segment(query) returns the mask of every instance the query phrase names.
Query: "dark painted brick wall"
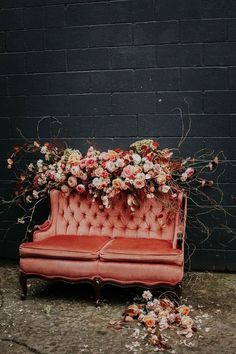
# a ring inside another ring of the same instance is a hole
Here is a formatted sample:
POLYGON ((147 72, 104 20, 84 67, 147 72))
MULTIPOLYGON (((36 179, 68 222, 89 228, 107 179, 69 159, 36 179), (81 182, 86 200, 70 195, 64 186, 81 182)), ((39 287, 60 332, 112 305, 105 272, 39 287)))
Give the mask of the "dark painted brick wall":
MULTIPOLYGON (((32 0, 0 0, 0 142, 1 194, 9 195, 13 186, 13 177, 5 167, 5 160, 14 143, 23 141, 18 129, 29 139, 36 137, 37 122, 42 116, 53 115, 59 118, 63 124, 59 137, 73 147, 78 147, 83 151, 93 142, 100 150, 120 146, 125 148, 133 141, 143 137, 159 137, 163 147, 176 147, 181 135, 181 121, 178 109, 191 117, 192 128, 182 148, 182 153, 189 155, 200 149, 207 147, 216 151, 223 150, 229 162, 219 184, 224 192, 223 203, 227 211, 235 215, 236 151, 236 0, 32 0)), ((186 255, 191 255, 189 265, 195 269, 235 270, 236 243, 234 235, 236 228, 236 219, 227 214, 227 222, 233 231, 223 229, 224 215, 219 212, 203 215, 204 222, 211 227, 212 235, 206 240, 200 228, 193 226, 188 230, 188 245, 186 255)), ((6 237, 5 231, 18 212, 14 209, 1 218, 0 257, 14 257, 23 232, 22 227, 13 227, 6 237)), ((56 131, 55 126, 44 121, 40 128, 40 136, 48 140, 56 131)), ((189 216, 195 213, 190 202, 189 216)), ((39 211, 38 218, 46 218, 39 211)))

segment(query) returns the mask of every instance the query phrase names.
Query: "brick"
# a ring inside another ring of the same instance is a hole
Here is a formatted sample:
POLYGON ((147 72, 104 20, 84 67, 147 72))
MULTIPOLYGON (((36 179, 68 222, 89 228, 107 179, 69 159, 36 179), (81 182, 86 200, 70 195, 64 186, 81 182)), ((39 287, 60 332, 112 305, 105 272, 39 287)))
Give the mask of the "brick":
MULTIPOLYGON (((98 138, 105 137, 118 136, 122 136, 137 135, 137 127, 136 116, 116 116, 106 115, 104 116, 73 116, 62 118, 60 117, 59 119, 62 124, 62 128, 60 133, 60 137, 74 138, 76 133, 76 137, 93 137, 98 138), (106 129, 103 128, 106 127, 106 129), (125 129, 122 128, 125 127, 125 129)), ((111 149, 111 145, 107 147, 111 149)))
POLYGON ((192 1, 186 0, 160 0, 158 1, 157 2, 157 17, 163 19, 161 18, 168 19, 174 19, 195 18, 201 18, 201 0, 190 0, 192 1))
POLYGON ((63 95, 59 95, 55 96, 29 96, 26 101, 27 103, 27 113, 29 116, 52 115, 66 115, 68 112, 68 105, 67 96, 63 95))
MULTIPOLYGON (((151 136, 154 134, 159 136, 168 137, 176 136, 181 137, 182 133, 182 125, 181 118, 180 114, 148 114, 144 115, 138 115, 138 136, 142 136, 146 137, 151 136)), ((183 115, 182 119, 183 119, 186 128, 191 120, 191 129, 188 135, 190 137, 200 137, 204 136, 208 137, 211 136, 213 137, 219 135, 219 130, 221 135, 226 137, 229 136, 230 130, 230 124, 232 116, 228 115, 208 115, 199 114, 195 115, 183 115)), ((214 179, 214 176, 210 177, 214 179)), ((210 176, 208 174, 207 178, 210 176)), ((227 169, 227 167, 223 167, 227 169)), ((218 170, 217 176, 219 172, 218 170)))
POLYGON ((184 68, 181 72, 181 90, 213 90, 226 89, 227 83, 227 70, 220 68, 184 68))
POLYGON ((4 117, 15 116, 25 115, 26 111, 25 110, 25 98, 23 97, 7 97, 1 96, 0 99, 0 108, 1 106, 0 112, 0 116, 4 117))
POLYGON ((43 28, 45 24, 45 17, 44 8, 42 7, 32 7, 28 8, 25 8, 24 11, 24 24, 25 28, 43 28))
POLYGON ((95 7, 93 3, 89 4, 87 3, 72 5, 68 5, 66 15, 66 25, 69 26, 91 25, 100 24, 105 24, 110 22, 109 5, 108 3, 97 3, 95 7))
POLYGON ((148 44, 169 43, 174 43, 178 42, 179 38, 179 25, 177 21, 169 21, 167 22, 161 21, 159 22, 143 23, 139 23, 135 25, 134 30, 134 44, 148 44))
POLYGON ((24 54, 0 54, 0 74, 23 73, 24 71, 24 54))
POLYGON ((187 20, 185 21, 181 21, 181 41, 184 42, 200 42, 198 43, 205 42, 218 42, 225 41, 227 36, 226 29, 226 25, 225 20, 187 20))
POLYGON ((229 20, 228 23, 228 40, 231 41, 236 41, 236 21, 234 18, 233 20, 229 20))
POLYGON ((1 33, 0 34, 0 53, 5 51, 5 33, 3 32, 1 33))
POLYGON ((64 6, 62 5, 58 5, 60 6, 51 6, 45 7, 45 26, 48 28, 54 28, 58 27, 59 28, 64 27, 64 6))
MULTIPOLYGON (((236 251, 234 250, 227 250, 226 253, 226 270, 230 272, 235 272, 236 270, 236 265, 235 261, 236 257, 236 251)), ((231 234, 231 239, 233 239, 232 236, 231 234)), ((231 241, 230 242, 231 244, 231 241)))
POLYGON ((24 6, 25 4, 25 0, 1 0, 0 3, 0 7, 1 9, 14 8, 19 8, 24 6))
POLYGON ((48 49, 70 49, 85 48, 89 46, 89 32, 88 28, 82 27, 84 28, 75 28, 59 29, 55 29, 46 31, 45 36, 45 47, 48 49))
POLYGON ((235 249, 236 247, 236 243, 235 239, 232 239, 232 232, 234 233, 236 230, 226 230, 226 229, 222 227, 222 228, 216 226, 216 227, 209 229, 211 237, 207 238, 206 237, 200 228, 196 227, 192 227, 191 229, 191 233, 189 234, 188 239, 190 236, 190 242, 193 243, 197 243, 197 248, 202 249, 210 249, 208 248, 217 249, 224 249, 226 250, 230 248, 235 249), (199 241, 198 239, 198 234, 200 237, 199 241))
MULTIPOLYGON (((11 122, 9 118, 0 118, 0 123, 1 127, 0 132, 0 138, 10 138, 11 136, 11 122)), ((3 178, 1 173, 1 179, 3 178)), ((5 166, 4 166, 5 168, 7 167, 5 166)))
POLYGON ((111 56, 111 68, 113 69, 126 68, 138 68, 155 67, 156 65, 156 58, 155 47, 143 46, 141 47, 127 47, 113 48, 110 50, 111 56))
POLYGON ((109 63, 108 50, 106 49, 89 49, 85 50, 74 50, 68 51, 68 62, 69 70, 89 70, 104 69, 108 69, 109 67, 109 63))
POLYGON ((43 72, 58 71, 62 71, 66 69, 65 59, 65 55, 64 51, 48 51, 46 52, 37 52, 27 53, 26 58, 26 71, 29 72, 43 72))
POLYGON ((191 92, 187 91, 189 92, 162 92, 158 93, 158 97, 157 112, 160 113, 176 113, 180 110, 184 113, 191 113, 189 114, 198 113, 202 113, 203 107, 202 100, 202 93, 198 92, 191 92))
MULTIPOLYGON (((222 181, 232 183, 236 183, 236 166, 234 165, 230 162, 226 162, 225 165, 226 170, 223 176, 222 177, 222 181)), ((235 119, 234 115, 232 120, 234 125, 234 131, 235 129, 235 119)))
POLYGON ((140 0, 132 0, 130 1, 131 11, 131 18, 133 22, 139 22, 146 21, 150 21, 155 19, 155 5, 153 0, 144 0, 146 1, 140 0))
MULTIPOLYGON (((209 149, 209 151, 212 151, 213 147, 216 147, 217 151, 224 151, 226 158, 230 160, 230 159, 234 160, 236 156, 236 150, 231 147, 235 146, 236 140, 236 138, 232 137, 202 137, 204 138, 198 137, 190 137, 192 138, 187 138, 184 143, 181 147, 181 155, 184 156, 189 156, 194 155, 198 150, 199 152, 202 148, 207 149, 209 149)), ((205 221, 210 223, 211 221, 212 223, 212 218, 208 218, 208 221, 207 219, 207 215, 205 215, 206 219, 205 221)), ((233 219, 231 220, 235 225, 236 221, 235 218, 231 218, 233 219)), ((168 146, 171 142, 172 141, 168 140, 168 144, 164 146, 168 146)), ((213 226, 215 226, 215 224, 213 221, 213 226)), ((221 214, 220 210, 218 214, 221 214)), ((235 215, 235 212, 232 214, 235 215)), ((170 138, 173 139, 175 138, 170 138)))
POLYGON ((111 17, 111 21, 112 23, 127 22, 131 22, 132 16, 132 8, 130 2, 131 1, 112 1, 110 4, 111 17))
POLYGON ((42 94, 46 94, 48 93, 47 84, 47 79, 45 75, 19 75, 15 76, 12 76, 8 77, 7 85, 8 89, 8 94, 11 95, 29 95, 42 94))
POLYGON ((48 75, 48 89, 50 94, 66 94, 64 93, 73 94, 78 93, 89 92, 90 87, 89 74, 90 73, 72 73, 74 74, 68 73, 62 74, 56 74, 48 75))
POLYGON ((150 114, 141 115, 143 114, 139 115, 138 116, 138 136, 149 137, 154 135, 163 136, 180 136, 181 134, 181 121, 179 116, 177 115, 150 114))
POLYGON ((137 136, 137 120, 136 116, 129 116, 125 115, 125 116, 121 115, 123 116, 106 116, 96 117, 96 127, 94 130, 94 137, 108 137, 129 136, 137 136))
POLYGON ((112 108, 113 114, 129 114, 150 113, 155 113, 156 111, 156 95, 153 93, 114 93, 112 96, 112 108))
POLYGON ((229 85, 229 89, 236 89, 236 67, 229 67, 228 69, 229 85))
POLYGON ((32 51, 43 50, 44 46, 44 35, 43 31, 39 30, 33 30, 29 31, 20 31, 8 32, 6 38, 6 45, 7 51, 11 52, 24 51, 32 51))
POLYGON ((202 17, 209 18, 219 18, 236 17, 236 2, 233 0, 226 0, 228 1, 222 0, 203 0, 202 3, 202 17))
POLYGON ((147 91, 168 90, 178 90, 179 88, 179 70, 177 69, 145 69, 143 70, 136 70, 135 73, 135 89, 138 91, 147 91))
POLYGON ((38 117, 18 117, 12 119, 12 136, 15 137, 19 137, 19 130, 21 131, 24 137, 29 138, 37 138, 39 132, 39 136, 44 138, 45 139, 49 139, 51 136, 51 128, 50 121, 46 119, 41 121, 38 127, 38 123, 40 118, 38 117))
POLYGON ((230 134, 231 129, 230 126, 232 119, 233 118, 229 115, 221 115, 223 114, 217 115, 212 115, 206 114, 208 115, 191 115, 191 131, 189 136, 202 136, 211 137, 218 136, 220 131, 220 136, 224 137, 222 136, 228 137, 230 134))
POLYGON ((45 0, 45 3, 48 5, 61 4, 65 4, 75 2, 80 2, 81 0, 76 1, 70 0, 45 0))
POLYGON ((115 24, 117 25, 95 26, 90 27, 90 34, 91 42, 90 42, 92 47, 107 46, 127 45, 132 44, 132 29, 131 25, 115 24))
POLYGON ((4 77, 0 77, 0 96, 2 96, 6 95, 6 78, 4 77))
POLYGON ((157 67, 169 67, 174 66, 172 67, 191 66, 202 66, 202 46, 198 44, 190 45, 192 44, 185 44, 183 45, 169 45, 157 46, 156 50, 157 52, 157 67))
POLYGON ((204 111, 207 113, 231 113, 236 112, 236 91, 220 91, 216 92, 212 91, 212 92, 205 92, 204 111))
MULTIPOLYGON (((42 0, 29 0, 31 1, 25 0, 24 5, 25 7, 40 6, 42 5, 42 0)), ((50 0, 43 0, 43 6, 44 4, 45 3, 46 3, 50 4, 50 0)), ((68 0, 64 0, 66 1, 68 0)))
POLYGON ((100 92, 133 91, 134 89, 134 85, 133 72, 130 70, 119 71, 121 70, 117 71, 106 71, 92 72, 91 75, 91 91, 94 92, 100 92))
POLYGON ((220 271, 225 271, 226 269, 226 260, 225 251, 223 250, 207 250, 193 249, 195 250, 190 249, 188 254, 191 254, 191 268, 196 270, 213 271, 217 270, 220 271))
POLYGON ((205 53, 204 64, 207 65, 235 65, 236 59, 236 43, 213 43, 211 44, 206 44, 205 47, 205 53))
MULTIPOLYGON (((92 137, 94 136, 95 124, 96 118, 93 116, 71 116, 69 117, 59 117, 59 121, 63 124, 60 127, 60 131, 59 138, 65 138, 92 137)), ((54 135, 55 136, 57 135, 58 125, 54 124, 53 124, 51 128, 54 135)))
POLYGON ((69 111, 71 115, 75 115, 77 114, 84 115, 111 114, 111 96, 108 94, 87 94, 89 95, 83 94, 85 95, 75 95, 69 96, 69 101, 70 109, 69 111))
POLYGON ((23 27, 23 14, 22 9, 8 9, 4 10, 0 10, 0 30, 9 30, 22 29, 23 27))

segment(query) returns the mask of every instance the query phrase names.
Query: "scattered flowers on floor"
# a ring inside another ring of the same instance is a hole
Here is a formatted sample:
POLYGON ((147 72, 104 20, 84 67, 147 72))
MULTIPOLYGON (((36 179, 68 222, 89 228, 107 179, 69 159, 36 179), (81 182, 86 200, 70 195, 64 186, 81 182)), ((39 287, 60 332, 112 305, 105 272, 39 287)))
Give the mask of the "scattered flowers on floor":
MULTIPOLYGON (((153 345, 158 351, 172 348, 168 342, 168 337, 165 331, 168 330, 174 330, 179 335, 185 337, 185 339, 181 341, 184 345, 189 346, 194 345, 187 340, 193 337, 195 332, 197 331, 197 327, 191 317, 191 306, 184 305, 178 305, 166 297, 162 298, 155 298, 150 291, 144 291, 142 297, 141 303, 129 305, 124 311, 122 315, 122 319, 118 321, 111 320, 108 327, 116 329, 121 329, 130 322, 136 321, 138 325, 142 325, 146 332, 144 338, 146 339, 147 343, 153 345)), ((136 351, 136 348, 141 344, 135 341, 125 347, 130 351, 136 351)), ((140 328, 135 329, 132 336, 134 339, 138 339, 140 334, 140 328)), ((206 328, 206 332, 211 329, 206 328)))

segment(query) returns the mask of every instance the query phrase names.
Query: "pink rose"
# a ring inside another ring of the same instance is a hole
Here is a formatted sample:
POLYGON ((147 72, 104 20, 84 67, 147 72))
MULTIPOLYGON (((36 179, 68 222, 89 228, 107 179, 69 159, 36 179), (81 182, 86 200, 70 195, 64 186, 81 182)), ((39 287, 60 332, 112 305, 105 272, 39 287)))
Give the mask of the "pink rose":
POLYGON ((144 187, 145 186, 145 182, 144 180, 140 178, 136 178, 133 182, 133 184, 136 189, 140 189, 144 187))
POLYGON ((61 190, 64 196, 68 196, 70 192, 69 187, 66 185, 62 185, 61 188, 61 190))
POLYGON ((69 177, 67 182, 68 182, 69 187, 74 188, 77 184, 77 178, 73 176, 71 176, 69 177))
POLYGON ((190 168, 192 167, 188 168, 187 168, 185 172, 189 178, 190 177, 194 174, 195 171, 194 168, 190 168))
POLYGON ((90 158, 86 158, 85 160, 85 164, 86 168, 92 168, 96 166, 97 165, 96 162, 96 158, 92 157, 90 158))
POLYGON ((129 166, 124 167, 122 173, 122 175, 126 178, 131 178, 131 175, 133 179, 132 166, 128 165, 129 166))
POLYGON ((110 172, 114 172, 116 170, 116 166, 114 162, 110 161, 107 161, 105 165, 107 170, 110 172))
POLYGON ((82 184, 78 184, 76 187, 77 192, 81 193, 85 192, 85 186, 82 184))
POLYGON ((119 178, 117 178, 112 181, 112 186, 116 189, 122 189, 123 183, 123 181, 119 178))
POLYGON ((103 152, 101 153, 99 158, 102 160, 106 161, 109 160, 109 154, 107 152, 103 152))

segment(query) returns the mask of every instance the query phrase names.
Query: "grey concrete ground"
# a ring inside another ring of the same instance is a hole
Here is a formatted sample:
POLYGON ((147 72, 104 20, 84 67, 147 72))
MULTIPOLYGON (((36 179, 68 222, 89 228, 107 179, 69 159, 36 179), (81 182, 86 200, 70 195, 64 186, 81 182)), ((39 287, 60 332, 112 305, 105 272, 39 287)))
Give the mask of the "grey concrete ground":
MULTIPOLYGON (((92 288, 88 285, 73 285, 62 283, 48 283, 38 280, 30 280, 29 295, 27 301, 21 301, 19 297, 18 276, 18 271, 16 263, 2 262, 0 266, 1 295, 0 302, 0 354, 7 354, 49 353, 62 354, 92 353, 96 354, 125 353, 156 353, 155 348, 145 343, 145 330, 135 322, 120 330, 108 329, 109 320, 119 319, 123 309, 132 302, 134 296, 143 292, 139 289, 124 289, 108 286, 103 289, 104 304, 96 309, 94 305, 92 288), (137 338, 133 337, 135 328, 140 328, 140 333, 137 338)), ((236 353, 236 303, 235 299, 236 291, 236 274, 187 273, 184 281, 183 302, 193 306, 192 316, 195 320, 198 330, 192 339, 186 339, 178 335, 173 331, 165 332, 169 338, 169 344, 173 347, 165 352, 174 354, 201 353, 217 354, 226 353, 231 354, 236 353)))

